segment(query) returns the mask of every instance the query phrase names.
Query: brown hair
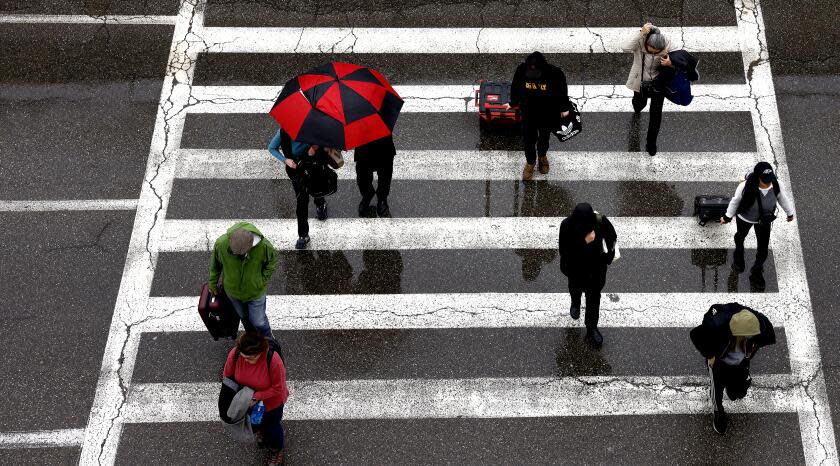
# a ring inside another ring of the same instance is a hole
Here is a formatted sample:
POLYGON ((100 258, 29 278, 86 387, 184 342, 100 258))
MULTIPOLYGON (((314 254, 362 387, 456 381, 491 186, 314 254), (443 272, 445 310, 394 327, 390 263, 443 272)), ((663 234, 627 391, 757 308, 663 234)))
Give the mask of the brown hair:
POLYGON ((245 332, 236 340, 236 347, 242 355, 251 356, 263 353, 268 349, 268 340, 262 335, 255 332, 245 332))

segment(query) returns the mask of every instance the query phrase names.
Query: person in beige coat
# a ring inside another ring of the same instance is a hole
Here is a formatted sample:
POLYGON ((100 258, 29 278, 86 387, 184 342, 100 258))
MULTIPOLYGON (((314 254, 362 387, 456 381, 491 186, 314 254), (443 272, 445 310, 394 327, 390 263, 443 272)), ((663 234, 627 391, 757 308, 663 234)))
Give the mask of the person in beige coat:
POLYGON ((639 32, 634 34, 623 44, 622 49, 626 52, 633 53, 633 63, 625 86, 634 91, 634 96, 632 100, 634 111, 637 115, 646 107, 649 98, 651 102, 649 124, 647 136, 646 149, 651 156, 655 155, 657 151, 656 143, 661 123, 664 95, 656 91, 654 84, 660 66, 672 66, 668 54, 671 49, 671 41, 649 22, 641 27, 639 32))

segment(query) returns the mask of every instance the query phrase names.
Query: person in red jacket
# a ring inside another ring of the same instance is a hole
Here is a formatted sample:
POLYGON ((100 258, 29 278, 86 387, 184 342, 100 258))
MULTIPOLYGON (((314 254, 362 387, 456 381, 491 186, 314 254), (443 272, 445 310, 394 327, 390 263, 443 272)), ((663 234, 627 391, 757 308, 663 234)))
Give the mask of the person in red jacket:
POLYGON ((284 434, 281 422, 285 403, 289 395, 286 380, 286 370, 280 355, 269 349, 269 343, 267 338, 256 332, 246 332, 238 338, 236 345, 229 354, 224 368, 223 375, 235 380, 238 384, 252 388, 255 392, 251 401, 251 407, 262 401, 266 408, 261 424, 254 427, 269 449, 269 465, 281 465, 283 461, 284 434))

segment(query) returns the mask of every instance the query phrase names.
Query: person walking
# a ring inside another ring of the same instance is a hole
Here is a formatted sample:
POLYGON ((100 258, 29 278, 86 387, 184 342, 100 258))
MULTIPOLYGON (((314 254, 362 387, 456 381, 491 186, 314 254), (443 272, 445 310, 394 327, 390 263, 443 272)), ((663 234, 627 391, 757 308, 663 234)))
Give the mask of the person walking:
POLYGON ((757 248, 755 261, 751 269, 750 281, 756 288, 763 290, 766 285, 763 273, 763 267, 768 255, 769 244, 772 222, 776 219, 777 205, 781 205, 789 222, 794 220, 794 209, 790 199, 780 185, 770 163, 762 161, 756 164, 753 170, 737 188, 730 202, 726 213, 720 220, 721 224, 729 223, 735 217, 737 228, 734 238, 735 244, 732 269, 738 274, 745 270, 744 241, 750 229, 754 228, 757 241, 757 248))
POLYGON ((238 338, 235 346, 228 355, 223 371, 223 376, 233 380, 240 386, 251 388, 254 392, 250 401, 251 408, 261 401, 265 408, 262 420, 254 429, 259 443, 263 444, 269 448, 268 464, 272 466, 282 465, 284 457, 284 433, 282 423, 283 409, 289 395, 286 379, 286 369, 282 358, 271 349, 267 338, 260 334, 252 332, 246 332, 238 338))
MULTIPOLYGON (((298 229, 298 239, 295 245, 296 249, 305 249, 310 242, 308 217, 309 213, 309 200, 310 196, 305 187, 298 166, 302 161, 304 157, 314 157, 322 163, 327 163, 326 149, 316 145, 309 145, 293 142, 290 135, 280 127, 269 143, 268 149, 271 154, 285 164, 285 168, 287 175, 292 182, 293 187, 296 197, 296 214, 298 229)), ((328 217, 327 203, 325 197, 314 197, 314 203, 316 207, 316 218, 321 221, 325 221, 328 217)))
POLYGON ((605 284, 607 268, 612 262, 615 256, 615 247, 617 240, 617 234, 613 226, 606 216, 595 212, 589 203, 578 203, 570 216, 561 222, 559 236, 559 248, 561 271, 568 279, 568 287, 571 299, 570 316, 576 320, 580 317, 581 299, 584 293, 586 297, 586 308, 585 323, 587 330, 586 339, 595 346, 600 346, 604 340, 598 328, 601 291, 605 284))
POLYGON ((671 41, 656 27, 650 23, 645 23, 638 33, 633 34, 622 46, 623 51, 633 53, 633 63, 626 84, 634 93, 632 101, 635 119, 650 101, 650 111, 646 147, 647 152, 652 156, 657 153, 657 139, 661 124, 664 95, 656 89, 655 80, 659 73, 658 68, 662 66, 673 67, 668 55, 671 48, 671 41))
POLYGON ((271 338, 271 329, 266 314, 266 292, 268 283, 278 264, 277 252, 268 239, 252 224, 245 222, 238 222, 216 240, 210 262, 208 288, 213 295, 218 294, 220 284, 240 318, 246 331, 254 331, 271 338))
POLYGON ((701 325, 690 330, 690 339, 696 348, 706 360, 711 382, 710 393, 714 408, 713 429, 722 436, 727 430, 727 418, 723 405, 723 390, 732 401, 745 397, 751 384, 750 363, 760 347, 776 343, 775 331, 769 319, 761 313, 737 303, 714 304, 705 314, 701 325))
POLYGON ((387 199, 390 191, 394 160, 396 153, 393 137, 391 135, 363 145, 356 148, 354 154, 357 182, 362 198, 358 209, 360 217, 373 217, 376 213, 381 217, 390 217, 391 215, 387 199), (373 172, 378 174, 378 180, 376 190, 373 186, 373 172), (370 204, 375 194, 377 198, 377 204, 375 212, 370 204))
POLYGON ((541 52, 535 51, 526 57, 525 61, 517 67, 511 84, 510 103, 506 104, 507 108, 519 106, 522 118, 522 138, 526 161, 522 177, 525 181, 533 179, 535 163, 539 163, 537 168, 541 174, 547 174, 549 170, 549 162, 547 156, 551 131, 560 119, 568 116, 571 106, 568 97, 568 89, 565 74, 559 67, 549 64, 541 52))

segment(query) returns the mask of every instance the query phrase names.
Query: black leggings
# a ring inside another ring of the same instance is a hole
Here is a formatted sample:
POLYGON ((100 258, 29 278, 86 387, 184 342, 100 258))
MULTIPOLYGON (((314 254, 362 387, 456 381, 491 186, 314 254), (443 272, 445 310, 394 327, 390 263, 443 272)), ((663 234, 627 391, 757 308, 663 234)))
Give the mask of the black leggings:
POLYGON ((536 164, 537 155, 544 156, 547 154, 551 132, 549 128, 541 126, 537 123, 524 120, 522 123, 522 136, 523 146, 527 163, 531 165, 536 164))
MULTIPOLYGON (((649 125, 647 135, 647 142, 650 144, 656 144, 657 139, 661 124, 662 116, 662 110, 664 102, 664 95, 654 95, 649 97, 651 103, 649 119, 649 125)), ((639 92, 635 92, 632 100, 632 104, 635 111, 639 112, 644 109, 648 101, 648 97, 639 92)))
POLYGON ((736 216, 737 231, 734 237, 735 243, 735 254, 742 264, 744 261, 744 245, 745 239, 751 228, 754 228, 757 241, 757 248, 755 260, 752 270, 760 272, 763 271, 763 267, 768 255, 771 228, 771 224, 761 225, 763 224, 753 224, 742 220, 736 216))
MULTIPOLYGON (((296 205, 296 213, 299 237, 305 237, 309 235, 309 226, 308 222, 309 202, 310 196, 303 188, 299 178, 296 173, 296 170, 286 167, 287 174, 292 182, 297 200, 296 205)), ((326 202, 324 197, 316 197, 314 200, 315 205, 319 207, 324 206, 326 202)))

